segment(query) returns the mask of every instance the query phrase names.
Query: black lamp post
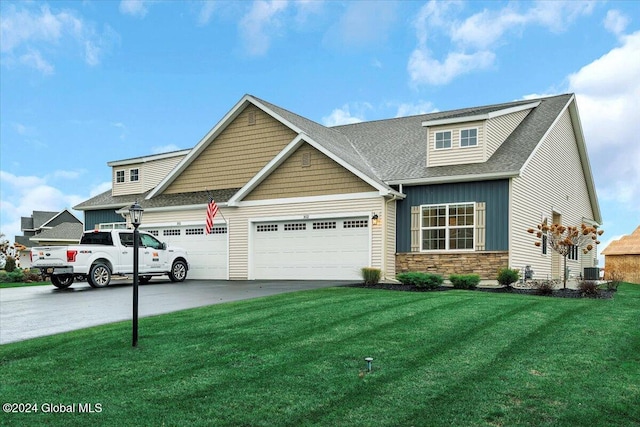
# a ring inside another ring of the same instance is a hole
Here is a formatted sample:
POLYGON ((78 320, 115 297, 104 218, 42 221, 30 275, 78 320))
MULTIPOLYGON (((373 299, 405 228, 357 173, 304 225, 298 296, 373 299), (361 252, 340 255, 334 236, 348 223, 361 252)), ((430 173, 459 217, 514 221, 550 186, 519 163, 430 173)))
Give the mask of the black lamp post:
POLYGON ((139 279, 138 275, 139 265, 139 235, 138 228, 141 222, 143 211, 137 200, 129 209, 131 224, 134 226, 133 239, 133 317, 132 344, 133 348, 137 346, 138 338, 138 289, 139 279))

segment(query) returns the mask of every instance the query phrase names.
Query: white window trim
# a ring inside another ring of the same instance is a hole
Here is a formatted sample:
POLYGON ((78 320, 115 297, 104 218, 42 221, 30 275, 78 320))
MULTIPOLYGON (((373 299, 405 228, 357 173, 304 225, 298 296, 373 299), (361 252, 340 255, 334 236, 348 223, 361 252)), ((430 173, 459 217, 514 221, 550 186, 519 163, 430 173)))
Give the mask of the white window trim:
POLYGON ((439 130, 435 131, 434 129, 433 134, 433 143, 434 141, 433 147, 434 151, 452 150, 453 146, 454 137, 454 131, 452 130, 439 130), (449 147, 437 148, 437 135, 440 133, 445 133, 447 132, 451 133, 450 134, 450 145, 449 147))
POLYGON ((479 147, 479 127, 469 127, 467 128, 462 128, 459 130, 459 134, 458 147, 462 149, 475 148, 479 147), (476 143, 475 145, 471 145, 463 146, 462 143, 462 132, 466 130, 472 130, 475 129, 476 131, 476 138, 475 136, 476 143))
POLYGON ((420 246, 420 252, 434 253, 476 252, 476 232, 477 222, 476 216, 477 206, 477 202, 458 202, 456 203, 441 203, 420 205, 420 232, 419 236, 420 246), (423 249, 423 230, 428 229, 440 229, 444 227, 422 227, 422 217, 423 209, 429 207, 434 207, 437 206, 444 206, 446 214, 445 229, 445 241, 446 249, 423 249), (449 218, 449 207, 457 205, 467 205, 469 204, 473 205, 473 215, 474 221, 472 226, 448 226, 449 218), (457 229, 466 228, 471 228, 473 233, 473 247, 470 249, 450 249, 449 247, 450 237, 449 230, 453 228, 457 229))
POLYGON ((126 174, 124 169, 122 170, 116 170, 115 173, 115 180, 116 184, 121 184, 125 182, 126 182, 126 174), (122 179, 120 182, 118 179, 118 174, 121 173, 122 175, 122 179))
POLYGON ((129 181, 132 182, 139 182, 140 180, 140 169, 138 168, 133 168, 129 170, 129 181), (134 171, 136 171, 136 178, 135 180, 131 179, 134 171))

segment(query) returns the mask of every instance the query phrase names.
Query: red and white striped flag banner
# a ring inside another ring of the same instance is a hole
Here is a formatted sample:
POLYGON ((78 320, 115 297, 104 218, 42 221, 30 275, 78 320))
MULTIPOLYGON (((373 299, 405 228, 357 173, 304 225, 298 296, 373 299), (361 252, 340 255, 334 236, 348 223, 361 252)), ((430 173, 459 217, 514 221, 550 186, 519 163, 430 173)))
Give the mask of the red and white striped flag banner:
POLYGON ((215 216, 218 212, 218 207, 214 200, 212 199, 211 199, 207 206, 206 219, 206 235, 211 234, 213 226, 213 221, 215 216))

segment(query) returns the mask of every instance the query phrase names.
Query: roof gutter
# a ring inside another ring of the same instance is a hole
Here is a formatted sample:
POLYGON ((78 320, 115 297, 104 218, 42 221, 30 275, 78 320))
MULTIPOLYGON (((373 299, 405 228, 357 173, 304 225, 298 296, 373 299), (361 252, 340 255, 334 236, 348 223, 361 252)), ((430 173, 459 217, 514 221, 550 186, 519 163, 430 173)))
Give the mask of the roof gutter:
POLYGON ((389 185, 407 185, 409 186, 414 185, 433 184, 454 183, 461 182, 482 181, 504 179, 513 178, 519 176, 519 171, 510 171, 507 172, 479 174, 467 175, 447 176, 424 178, 417 178, 393 180, 385 181, 389 185))

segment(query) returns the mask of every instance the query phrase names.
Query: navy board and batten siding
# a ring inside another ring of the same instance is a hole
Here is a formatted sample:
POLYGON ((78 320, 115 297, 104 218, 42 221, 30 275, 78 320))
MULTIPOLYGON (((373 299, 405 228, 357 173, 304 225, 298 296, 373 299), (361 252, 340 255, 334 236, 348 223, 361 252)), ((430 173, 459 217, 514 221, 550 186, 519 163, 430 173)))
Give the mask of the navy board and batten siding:
POLYGON ((107 223, 111 223, 126 222, 122 215, 116 213, 114 209, 109 210, 85 210, 85 230, 91 230, 95 229, 96 224, 107 223))
POLYGON ((486 222, 485 251, 508 251, 509 199, 509 180, 493 180, 488 181, 412 186, 404 186, 402 190, 406 198, 397 204, 396 234, 397 238, 396 253, 406 253, 411 251, 411 206, 415 206, 435 204, 473 202, 486 202, 486 222))

